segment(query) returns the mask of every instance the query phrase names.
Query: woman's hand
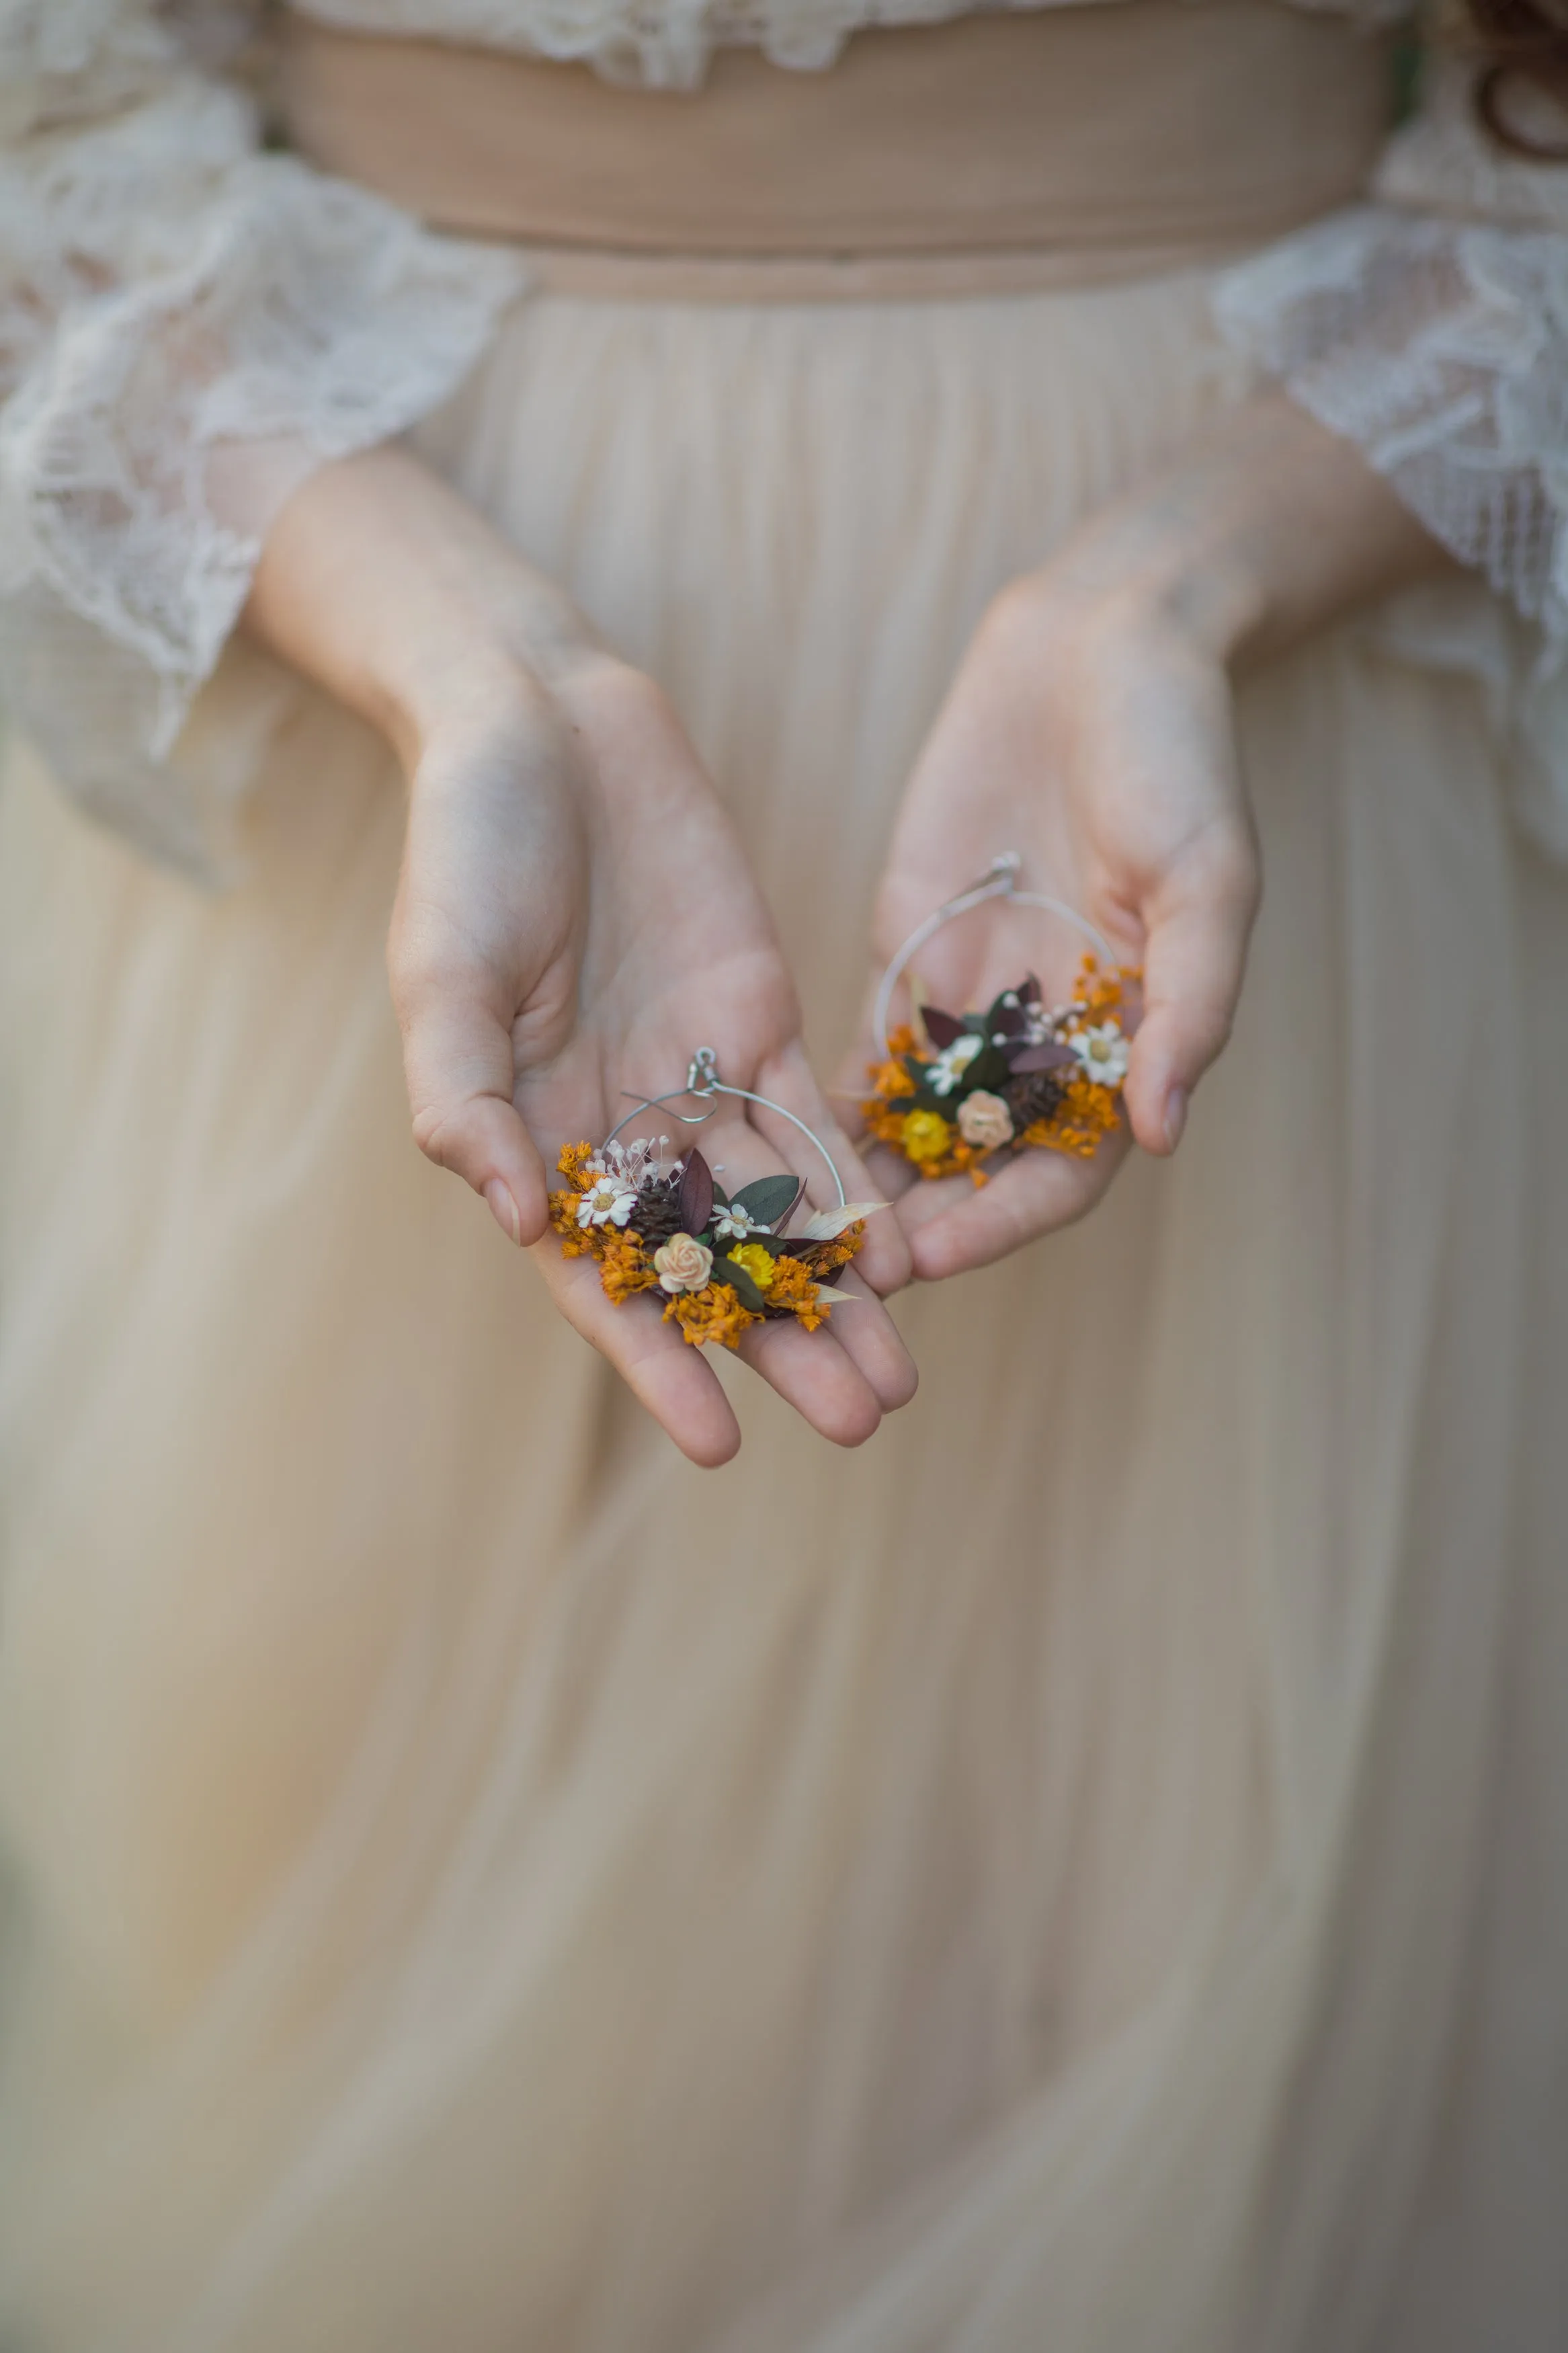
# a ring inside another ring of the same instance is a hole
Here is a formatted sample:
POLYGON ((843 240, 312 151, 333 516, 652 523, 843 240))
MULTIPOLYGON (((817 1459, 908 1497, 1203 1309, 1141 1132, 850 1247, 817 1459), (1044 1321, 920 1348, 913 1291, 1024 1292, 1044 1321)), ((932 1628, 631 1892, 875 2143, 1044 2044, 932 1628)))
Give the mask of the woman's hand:
MULTIPOLYGON (((1192 1092, 1229 1037, 1261 886, 1257 849, 1232 725, 1231 672, 1239 659, 1274 650, 1356 600, 1442 561, 1432 543, 1364 461, 1280 396, 1258 401, 1148 491, 1090 522, 1044 570, 1009 586, 984 617, 917 765, 898 821, 877 906, 874 945, 879 971, 920 921, 981 875, 1001 850, 1022 852, 1025 885, 1072 903, 1107 936, 1123 965, 1142 967, 1144 1008, 1124 1087, 1130 1138, 1162 1155, 1179 1144, 1192 1092)), ((918 1182, 887 1153, 874 1162, 884 1186, 898 1188, 917 1274, 931 1280, 985 1263, 1084 1213, 1103 1194, 1129 1145, 1128 1131, 1088 1161, 1037 1149, 1000 1163, 983 1189, 963 1177, 918 1182)), ((1000 898, 958 920, 921 952, 920 972, 929 999, 954 1011, 983 1004, 1037 965, 1054 935, 1056 995, 1081 944, 1000 898)))
MULTIPOLYGON (((643 1096, 680 1087, 696 1047, 711 1045, 725 1081, 781 1101, 829 1142, 851 1191, 872 1192, 816 1087, 800 1043, 798 1006, 772 928, 728 821, 671 711, 647 679, 597 655, 543 690, 534 683, 475 703, 433 740, 415 771, 405 865, 388 945, 393 994, 402 1026, 415 1134, 425 1152, 481 1191, 512 1240, 529 1243, 562 1312, 610 1359, 684 1450, 703 1463, 726 1460, 739 1440, 732 1413, 711 1366, 645 1302, 612 1306, 591 1259, 566 1260, 545 1228, 547 1179, 562 1143, 604 1137, 643 1096)), ((840 1283, 859 1295, 814 1335, 781 1322, 749 1332, 740 1352, 826 1438, 857 1444, 913 1391, 913 1370, 892 1324, 865 1281, 894 1288, 907 1273, 906 1248, 893 1218, 872 1219, 858 1266, 840 1283)), ((705 1155, 724 1166, 730 1189, 759 1175, 794 1168, 826 1207, 822 1164, 789 1124, 729 1104, 700 1134, 705 1155)), ((628 1135, 668 1133, 677 1152, 689 1138, 677 1118, 686 1103, 634 1120, 628 1135)))
MULTIPOLYGON (((680 1087, 696 1048, 713 1046, 725 1081, 779 1099, 825 1137, 852 1193, 873 1191, 809 1074, 794 991, 769 920, 726 817, 678 722, 657 689, 599 646, 563 597, 535 575, 441 484, 399 453, 384 451, 314 477, 273 527, 247 618, 254 632, 378 723, 399 749, 411 777, 407 844, 387 949, 417 1143, 480 1193, 511 1241, 530 1246, 558 1304, 695 1461, 717 1464, 735 1451, 739 1429, 713 1367, 643 1303, 612 1307, 588 1259, 566 1261, 546 1226, 549 1176, 562 1144, 605 1135, 638 1097, 680 1087)), ((871 1219, 858 1265, 839 1281, 859 1296, 815 1335, 781 1322, 748 1333, 741 1352, 826 1437, 853 1445, 914 1391, 913 1367, 877 1295, 907 1278, 907 1247, 891 1215, 871 1219)), ((789 1124, 726 1104, 701 1139, 734 1184, 773 1170, 797 1169, 821 1204, 825 1172, 789 1124)), ((631 1127, 684 1141, 673 1107, 631 1127)))
MULTIPOLYGON (((883 965, 925 914, 982 874, 998 851, 1020 851, 1024 882, 1077 907, 1108 937, 1123 965, 1143 966, 1146 1011, 1134 1042, 1123 1096, 1133 1135, 1150 1151, 1169 1152, 1179 1139, 1189 1093, 1227 1037, 1258 892, 1257 854, 1232 734, 1228 683, 1222 663, 1157 612, 1083 595, 1048 572, 1016 585, 993 607, 976 635, 914 772, 900 818, 878 903, 875 945, 883 965)), ((983 1189, 964 1176, 909 1184, 899 1205, 921 1276, 935 1278, 984 1263, 1080 1215, 1102 1195, 1126 1150, 1125 1132, 1087 1160, 1034 1148, 997 1162, 983 1189)), ((1060 1001, 1085 944, 1048 917, 993 900, 953 923, 921 951, 918 965, 930 999, 953 1011, 982 1005, 1037 969, 1050 1001, 1060 1001)), ((895 1186, 900 1179, 878 1161, 879 1177, 895 1186)))

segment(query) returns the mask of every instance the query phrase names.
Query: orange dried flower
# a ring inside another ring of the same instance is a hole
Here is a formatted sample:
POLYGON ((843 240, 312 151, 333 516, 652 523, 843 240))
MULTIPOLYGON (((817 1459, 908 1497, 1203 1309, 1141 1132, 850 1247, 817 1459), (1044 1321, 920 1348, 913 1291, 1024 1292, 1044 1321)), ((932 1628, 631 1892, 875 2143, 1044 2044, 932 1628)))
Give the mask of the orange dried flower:
POLYGON ((818 1303, 818 1285, 811 1269, 801 1261, 785 1254, 774 1260, 769 1305, 789 1307, 805 1330, 813 1331, 829 1319, 830 1308, 818 1303))
POLYGON ((1095 1023, 1117 1016, 1127 1007, 1129 991, 1141 982, 1142 973, 1138 968, 1101 970, 1092 955, 1086 955, 1073 987, 1073 999, 1095 1023))
POLYGON ((585 1140, 563 1147, 558 1158, 558 1169, 579 1192, 591 1190, 595 1180, 593 1176, 585 1173, 583 1165, 595 1155, 593 1145, 585 1140))
POLYGON ((817 1276, 832 1273, 849 1262, 855 1257, 865 1230, 865 1222, 859 1219, 829 1240, 811 1245, 811 1271, 817 1276))
POLYGON ((1111 1090, 1076 1073, 1067 1083, 1062 1099, 1048 1121, 1037 1122, 1026 1130, 1023 1142, 1087 1158, 1092 1156, 1102 1140, 1118 1127, 1120 1118, 1119 1099, 1111 1090))
POLYGON ((551 1225, 561 1239, 563 1255, 571 1257, 585 1254, 599 1255, 595 1246, 598 1239, 595 1229, 580 1229, 577 1217, 578 1193, 554 1191, 549 1197, 549 1218, 551 1225))
POLYGON ((900 1140, 904 1113, 895 1111, 879 1097, 872 1097, 861 1103, 861 1113, 868 1132, 879 1141, 897 1146, 900 1140))
POLYGON ((612 1230, 605 1235, 600 1255, 603 1288, 612 1303, 618 1305, 629 1297, 654 1287, 658 1280, 646 1261, 645 1244, 637 1234, 612 1230))
POLYGON ((883 1063, 868 1066, 868 1074, 877 1093, 886 1101, 911 1094, 916 1091, 914 1081, 901 1063, 890 1060, 883 1063))
POLYGON ((664 1320, 675 1320, 681 1328, 684 1339, 694 1345, 714 1343, 734 1349, 746 1329, 764 1319, 743 1308, 732 1285, 713 1282, 699 1294, 685 1293, 670 1299, 664 1308, 664 1320))

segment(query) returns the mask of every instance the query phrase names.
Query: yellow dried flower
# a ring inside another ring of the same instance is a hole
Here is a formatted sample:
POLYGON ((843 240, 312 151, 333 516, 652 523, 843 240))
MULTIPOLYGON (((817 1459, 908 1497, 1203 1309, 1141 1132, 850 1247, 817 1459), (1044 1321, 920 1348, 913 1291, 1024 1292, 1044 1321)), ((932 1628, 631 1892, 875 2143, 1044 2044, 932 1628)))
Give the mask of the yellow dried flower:
POLYGON ((759 1292, 766 1293, 772 1289, 774 1280, 774 1263, 772 1253, 761 1242, 746 1242, 735 1247, 729 1254, 731 1260, 749 1275, 759 1292))
POLYGON ((905 1155, 916 1165, 937 1162, 947 1157, 952 1148, 952 1134, 949 1122, 938 1112, 917 1109, 904 1115, 900 1124, 900 1141, 905 1155))

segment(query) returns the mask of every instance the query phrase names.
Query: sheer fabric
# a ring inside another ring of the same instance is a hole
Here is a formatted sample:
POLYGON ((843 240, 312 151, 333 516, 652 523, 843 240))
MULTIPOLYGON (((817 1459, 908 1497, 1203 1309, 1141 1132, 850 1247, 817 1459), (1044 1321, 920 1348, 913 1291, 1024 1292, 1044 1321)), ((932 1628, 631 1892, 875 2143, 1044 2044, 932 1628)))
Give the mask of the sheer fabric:
MULTIPOLYGON (((261 13, 252 0, 190 0, 179 11, 129 0, 0 0, 0 693, 79 797, 154 851, 206 872, 221 860, 225 814, 247 781, 242 730, 197 759, 180 732, 235 623, 271 514, 311 466, 398 432, 441 403, 485 348, 522 277, 514 260, 419 231, 371 196, 260 153, 256 107, 232 77, 261 13)), ((1567 622, 1568 417, 1564 415, 1568 208, 1558 175, 1497 162, 1468 127, 1465 90, 1448 77, 1419 127, 1394 146, 1373 206, 1290 241, 1231 280, 1220 295, 1227 332, 1337 430, 1357 440, 1444 542, 1560 646, 1567 622)), ((315 0, 311 13, 339 24, 507 45, 676 88, 697 82, 716 42, 753 41, 785 66, 826 66, 854 26, 962 15, 954 0, 315 0)), ((1476 600, 1456 619, 1450 598, 1437 618, 1406 619, 1413 649, 1484 668, 1510 726, 1531 744, 1539 825, 1568 840, 1568 753, 1552 659, 1476 600)), ((1355 14, 1397 14, 1396 0, 1351 0, 1355 14)))
POLYGON ((240 87, 190 72, 180 47, 145 14, 68 3, 0 18, 12 134, 0 154, 0 695, 85 804, 172 860, 210 873, 224 859, 226 810, 245 779, 232 758, 170 759, 195 692, 211 672, 239 613, 271 515, 313 465, 395 436, 441 401, 473 364, 522 279, 513 257, 432 237, 380 199, 259 149, 257 109, 240 87))
MULTIPOLYGON (((382 955, 403 825, 390 755, 368 730, 301 687, 274 725, 232 648, 167 759, 100 746, 140 837, 192 855, 179 776, 247 779, 246 890, 195 892, 64 807, 48 767, 14 739, 0 799, 0 1820, 7 2080, 0 2111, 0 2340, 65 2353, 1553 2353, 1564 2341, 1564 1591, 1568 1089, 1568 890, 1506 822, 1514 773, 1464 681, 1426 677, 1347 629, 1244 683, 1238 717, 1269 881, 1237 1031, 1171 1167, 1134 1161, 1098 1215, 1042 1250, 907 1302, 924 1389, 863 1454, 832 1456, 753 1383, 741 1460, 709 1480, 680 1461, 550 1307, 475 1200, 413 1152, 382 955)), ((865 916, 908 765, 986 599, 1252 384, 1197 274, 995 302, 693 307, 542 296, 512 306, 460 392, 415 429, 418 448, 670 691, 731 802, 801 981, 823 1068, 862 988, 865 916)), ((71 138, 84 182, 167 100, 160 143, 218 107, 216 162, 100 228, 81 276, 36 209, 15 232, 13 409, 78 384, 132 448, 198 316, 215 415, 266 418, 235 485, 201 457, 162 471, 180 545, 220 514, 234 538, 314 447, 274 397, 296 384, 260 327, 309 207, 258 270, 177 287, 222 207, 302 183, 253 149, 250 115, 182 70, 152 19, 67 3, 9 17, 21 185, 71 138)), ((426 274, 480 322, 506 290, 356 199, 312 295, 337 365, 408 363, 363 286, 426 274)), ((128 576, 129 616, 53 601, 44 625, 129 666, 164 735, 222 627, 167 668, 178 597, 128 576)), ((54 725, 92 676, 75 658, 41 678, 54 725)))
POLYGON ((1388 625, 1417 656, 1476 670, 1487 679, 1529 758, 1530 815, 1553 845, 1568 849, 1568 691, 1561 675, 1568 630, 1568 172, 1500 156, 1474 124, 1464 75, 1442 77, 1423 120, 1391 148, 1375 191, 1384 201, 1328 219, 1226 275, 1216 300, 1225 330, 1329 427, 1358 444, 1440 542, 1543 633, 1536 644, 1449 592, 1403 600, 1388 625))
MULTIPOLYGON (((1564 1590, 1568 883, 1515 838, 1476 694, 1335 630, 1243 687, 1239 721, 1269 882, 1237 1029, 1168 1167, 1134 1158, 1092 1219, 1000 1266, 903 1300, 922 1393, 861 1452, 829 1451, 755 1382, 735 1385, 747 1442, 721 1473, 686 1466, 556 1314, 479 1203, 414 1151, 383 961, 403 801, 384 747, 324 698, 302 692, 246 807, 247 888, 195 892, 76 818, 20 746, 0 787, 0 1549, 8 1555, 0 1680, 0 1847, 17 1900, 5 2039, 28 2059, 0 2101, 0 2343, 67 2353, 1551 2353, 1568 2342, 1564 1590)), ((865 918, 909 765, 979 611, 1003 582, 1244 393, 1194 274, 1118 289, 867 308, 530 299, 418 446, 670 693, 726 791, 799 976, 817 1066, 832 1068, 864 985, 865 918)))

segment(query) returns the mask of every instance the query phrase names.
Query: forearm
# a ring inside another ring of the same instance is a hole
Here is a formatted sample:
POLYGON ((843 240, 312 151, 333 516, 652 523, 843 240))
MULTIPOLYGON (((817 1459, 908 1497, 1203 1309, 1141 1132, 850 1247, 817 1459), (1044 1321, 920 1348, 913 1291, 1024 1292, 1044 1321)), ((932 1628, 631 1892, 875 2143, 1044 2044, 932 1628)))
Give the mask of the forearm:
POLYGON ((572 601, 524 561, 467 501, 406 450, 391 444, 316 470, 288 502, 269 530, 242 621, 245 632, 380 729, 411 772, 434 733, 467 704, 488 703, 520 680, 551 681, 601 649, 572 601))
POLYGON ((1451 561, 1354 447, 1331 434, 1282 394, 1267 393, 1249 402, 1129 495, 1090 518, 1045 569, 1047 577, 1089 606, 1125 607, 1173 623, 1207 652, 1236 666, 1273 655, 1369 599, 1448 567, 1451 561))

